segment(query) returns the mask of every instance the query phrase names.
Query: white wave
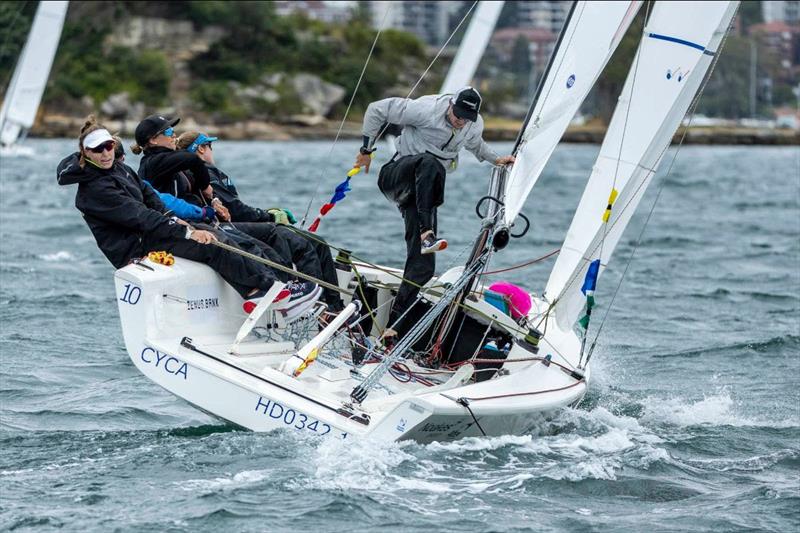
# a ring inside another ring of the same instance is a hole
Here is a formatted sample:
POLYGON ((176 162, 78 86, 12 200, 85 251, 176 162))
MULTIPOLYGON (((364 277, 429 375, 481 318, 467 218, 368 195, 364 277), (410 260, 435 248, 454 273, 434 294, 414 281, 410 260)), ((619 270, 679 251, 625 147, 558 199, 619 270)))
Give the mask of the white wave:
POLYGON ((718 426, 726 425, 740 427, 752 426, 759 427, 796 427, 799 422, 795 419, 770 421, 757 419, 742 415, 736 411, 737 404, 727 390, 721 389, 717 394, 709 395, 698 401, 688 401, 683 398, 649 398, 644 402, 645 412, 642 420, 681 426, 709 425, 718 426))
POLYGON ((496 450, 508 446, 520 446, 529 443, 534 438, 529 435, 520 436, 506 435, 508 436, 488 437, 470 437, 452 442, 434 442, 426 445, 427 450, 434 452, 467 452, 496 450))
POLYGON ((74 260, 74 256, 68 251, 61 250, 55 253, 47 254, 43 254, 38 257, 46 262, 50 262, 65 261, 74 260))
POLYGON ((229 477, 219 477, 211 479, 192 479, 175 483, 181 490, 188 491, 194 491, 209 492, 234 488, 255 484, 270 477, 271 470, 247 470, 235 474, 229 477))

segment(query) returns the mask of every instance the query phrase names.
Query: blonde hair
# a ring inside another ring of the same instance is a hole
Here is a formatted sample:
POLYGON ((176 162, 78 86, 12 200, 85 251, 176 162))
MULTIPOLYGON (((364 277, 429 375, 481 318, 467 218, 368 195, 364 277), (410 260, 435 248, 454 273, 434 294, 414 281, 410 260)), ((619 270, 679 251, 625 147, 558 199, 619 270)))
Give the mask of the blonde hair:
POLYGON ((176 145, 178 150, 185 150, 199 137, 200 133, 196 131, 186 131, 178 137, 176 145))
POLYGON ((80 156, 79 163, 82 168, 84 167, 86 161, 85 156, 85 150, 83 144, 86 137, 92 132, 101 129, 107 129, 103 125, 99 123, 94 115, 89 115, 86 119, 80 131, 79 140, 79 148, 80 156))

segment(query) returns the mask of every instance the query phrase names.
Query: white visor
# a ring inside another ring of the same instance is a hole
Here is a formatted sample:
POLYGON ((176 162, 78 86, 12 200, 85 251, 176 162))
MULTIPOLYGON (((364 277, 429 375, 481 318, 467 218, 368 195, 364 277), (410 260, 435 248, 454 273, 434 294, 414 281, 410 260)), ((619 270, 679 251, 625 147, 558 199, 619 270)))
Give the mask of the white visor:
POLYGON ((88 149, 95 148, 105 142, 109 141, 113 141, 113 138, 109 132, 105 129, 99 129, 93 131, 86 136, 83 142, 83 147, 88 149))

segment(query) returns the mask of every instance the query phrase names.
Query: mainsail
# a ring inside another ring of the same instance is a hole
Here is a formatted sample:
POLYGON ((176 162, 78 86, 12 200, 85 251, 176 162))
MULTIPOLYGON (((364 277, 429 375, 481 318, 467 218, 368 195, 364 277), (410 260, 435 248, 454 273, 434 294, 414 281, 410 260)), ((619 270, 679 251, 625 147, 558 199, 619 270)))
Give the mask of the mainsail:
POLYGON ((462 40, 461 44, 451 65, 446 78, 440 90, 440 94, 454 93, 471 82, 480 60, 483 55, 505 2, 501 1, 481 1, 472 17, 468 28, 462 40))
POLYGON ((626 31, 642 2, 638 1, 611 2, 587 1, 578 1, 573 5, 546 71, 537 89, 536 95, 515 149, 516 161, 509 176, 505 190, 505 221, 509 226, 518 215, 527 197, 571 120, 610 58, 626 31))
POLYGON ((43 1, 39 3, 32 27, 18 61, 11 81, 6 93, 0 115, 0 144, 7 146, 16 142, 22 132, 32 126, 47 82, 60 37, 68 5, 68 1, 43 1))
POLYGON ((582 291, 586 279, 592 278, 591 289, 604 268, 653 176, 671 139, 704 80, 738 6, 738 2, 696 1, 684 2, 673 1, 656 3, 647 25, 594 167, 546 287, 545 296, 554 306, 558 327, 566 330, 574 325, 587 300, 582 291), (595 265, 593 275, 585 275, 593 261, 595 265))

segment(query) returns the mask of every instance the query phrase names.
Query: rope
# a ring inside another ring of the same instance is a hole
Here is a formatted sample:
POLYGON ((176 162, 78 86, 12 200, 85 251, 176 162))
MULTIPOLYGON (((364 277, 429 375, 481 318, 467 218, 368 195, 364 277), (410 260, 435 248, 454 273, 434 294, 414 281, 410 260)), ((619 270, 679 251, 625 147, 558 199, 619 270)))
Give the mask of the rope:
MULTIPOLYGON (((345 112, 340 123, 335 137, 326 159, 329 161, 336 146, 353 103, 367 68, 375 49, 380 35, 384 27, 384 23, 392 6, 391 3, 387 8, 373 42, 356 84, 345 112)), ((327 165, 323 165, 323 169, 316 183, 314 191, 310 199, 300 224, 304 227, 313 202, 317 197, 321 183, 325 179, 327 175, 326 171, 327 165)))
POLYGON ((315 277, 284 266, 267 259, 255 255, 240 249, 236 247, 214 239, 210 244, 247 258, 288 274, 314 282, 320 286, 346 295, 352 297, 353 293, 315 277))
POLYGON ((545 255, 535 259, 507 268, 491 271, 483 272, 478 276, 484 276, 507 272, 526 267, 544 260, 559 253, 561 249, 557 249, 545 255))
MULTIPOLYGON (((678 155, 693 121, 696 108, 708 82, 714 71, 735 19, 734 13, 722 40, 717 50, 713 61, 700 88, 689 107, 689 121, 682 134, 666 173, 662 179, 653 202, 618 283, 592 342, 587 358, 586 365, 588 365, 597 342, 623 281, 627 274, 635 254, 640 245, 645 231, 647 227, 674 165, 678 155)), ((661 153, 659 160, 669 147, 669 145, 661 153)))

